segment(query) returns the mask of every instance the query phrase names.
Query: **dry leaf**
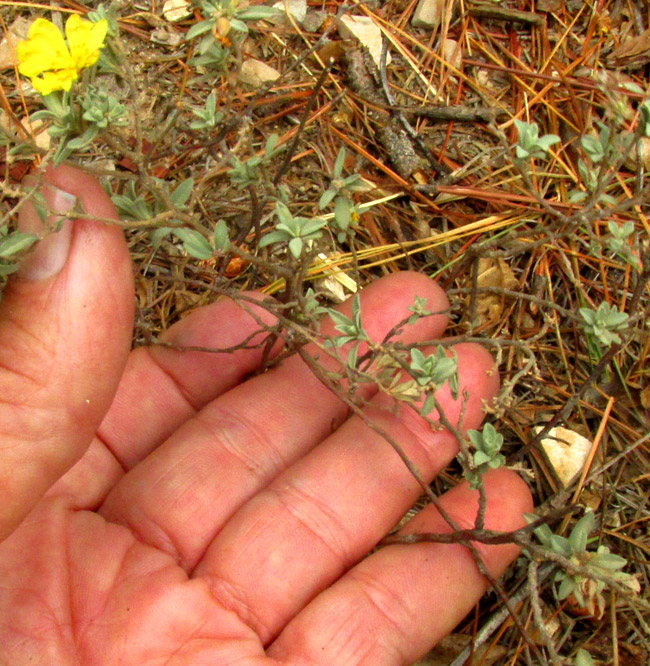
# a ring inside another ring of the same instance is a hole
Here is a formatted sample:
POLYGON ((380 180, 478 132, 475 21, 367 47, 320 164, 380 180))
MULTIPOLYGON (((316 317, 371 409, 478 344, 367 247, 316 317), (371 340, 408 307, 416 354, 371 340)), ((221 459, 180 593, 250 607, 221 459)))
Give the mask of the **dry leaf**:
MULTIPOLYGON (((602 493, 591 490, 586 489, 581 492, 580 497, 580 501, 581 505, 590 510, 596 512, 600 506, 603 498, 602 493)), ((608 512, 608 515, 619 515, 612 512, 608 512)))
POLYGON ((619 658, 620 666, 646 666, 648 663, 648 652, 644 647, 635 645, 631 643, 623 642, 618 644, 621 651, 619 658))
MULTIPOLYGON (((500 258, 479 258, 477 284, 478 288, 495 287, 511 290, 516 289, 518 285, 518 281, 511 269, 504 259, 500 258)), ((491 293, 480 293, 477 297, 477 313, 480 324, 483 324, 496 321, 502 314, 506 300, 503 295, 491 293)))
POLYGON ((625 162, 626 169, 637 170, 637 158, 640 157, 640 161, 646 171, 650 170, 650 138, 646 137, 641 137, 639 141, 634 143, 628 153, 625 162))
POLYGON ((641 67, 650 61, 650 28, 637 37, 628 38, 621 42, 611 53, 607 59, 608 63, 615 67, 637 68, 641 67))
POLYGON ((229 278, 233 278, 238 276, 246 267, 248 263, 247 261, 239 257, 232 257, 229 261, 226 267, 225 272, 225 276, 229 278))
POLYGON ((650 409, 650 386, 644 388, 640 393, 640 397, 641 405, 646 409, 650 409))
MULTIPOLYGON (((540 600, 540 608, 543 620, 545 632, 550 638, 557 636, 562 629, 562 626, 558 617, 554 613, 553 609, 540 600)), ((538 645, 545 645, 547 640, 540 631, 537 626, 533 626, 530 637, 533 642, 538 645)))
POLYGON ((153 30, 150 34, 150 41, 154 43, 164 45, 164 46, 175 47, 183 41, 183 35, 179 32, 167 26, 163 26, 153 30))
MULTIPOLYGON (((334 266, 326 272, 328 275, 316 281, 320 290, 324 291, 331 300, 337 303, 341 303, 347 299, 349 293, 355 293, 359 290, 357 283, 341 269, 334 266)), ((339 255, 332 255, 329 257, 324 253, 319 253, 318 258, 326 265, 333 264, 339 255)))

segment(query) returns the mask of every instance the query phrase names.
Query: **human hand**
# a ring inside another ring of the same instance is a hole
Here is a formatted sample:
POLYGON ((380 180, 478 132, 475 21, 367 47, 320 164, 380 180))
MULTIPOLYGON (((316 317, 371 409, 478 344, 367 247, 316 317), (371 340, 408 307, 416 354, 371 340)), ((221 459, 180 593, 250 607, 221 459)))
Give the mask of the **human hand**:
MULTIPOLYGON (((134 290, 128 251, 119 228, 81 219, 72 224, 69 256, 60 246, 48 264, 39 254, 10 285, 0 306, 0 478, 3 500, 0 517, 0 664, 37 664, 296 665, 409 664, 452 629, 487 589, 467 549, 457 544, 391 545, 363 558, 415 501, 421 488, 386 441, 355 416, 346 420, 347 407, 321 384, 297 355, 265 373, 244 381, 261 363, 262 348, 241 349, 233 354, 188 352, 162 347, 130 351, 134 290)), ((449 432, 435 431, 413 410, 403 404, 398 415, 379 408, 387 400, 364 384, 368 415, 400 444, 429 481, 457 454, 457 444, 449 432)), ((423 275, 404 273, 385 277, 364 290, 361 297, 365 330, 377 341, 407 315, 416 295, 427 298, 429 310, 445 310, 448 301, 438 286, 423 275)), ((274 323, 267 310, 251 305, 254 316, 225 298, 172 326, 163 338, 176 345, 226 348, 239 344, 260 328, 254 317, 274 323)), ((520 527, 532 501, 524 484, 515 474, 498 469, 485 476, 488 529, 509 530, 520 527)), ((482 420, 482 401, 496 395, 498 380, 490 355, 479 346, 457 345, 461 389, 470 391, 462 427, 475 429, 482 420)), ((95 180, 65 166, 47 173, 49 182, 81 199, 89 216, 115 217, 111 203, 95 180)), ((478 495, 462 484, 439 501, 462 527, 473 526, 478 495)), ((440 337, 447 323, 444 314, 421 319, 400 335, 405 344, 440 337)), ((492 576, 498 576, 518 553, 513 544, 477 547, 492 576)), ((430 505, 405 527, 402 533, 450 531, 436 509, 430 505)), ((462 406, 443 388, 438 397, 452 423, 457 422, 462 406)))

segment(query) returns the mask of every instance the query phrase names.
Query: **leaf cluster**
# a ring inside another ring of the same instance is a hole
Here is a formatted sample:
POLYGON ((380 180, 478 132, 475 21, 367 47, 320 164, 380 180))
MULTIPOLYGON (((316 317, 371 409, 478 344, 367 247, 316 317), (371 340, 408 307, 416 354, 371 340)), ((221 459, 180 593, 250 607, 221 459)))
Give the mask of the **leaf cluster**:
POLYGON ((351 227, 357 224, 359 220, 359 210, 354 204, 352 196, 356 192, 365 191, 367 187, 359 174, 352 174, 343 178, 343 171, 346 154, 345 148, 342 147, 337 156, 333 169, 329 188, 322 193, 319 202, 319 209, 323 210, 334 201, 334 226, 338 229, 337 240, 341 243, 345 241, 351 227))
POLYGON ((519 120, 513 121, 518 131, 518 142, 516 146, 516 157, 521 160, 533 158, 545 158, 551 146, 559 142, 561 138, 554 134, 549 134, 539 137, 539 126, 535 123, 529 123, 519 120))
MULTIPOLYGON (((604 573, 632 586, 635 578, 619 570, 628 564, 625 558, 612 553, 606 545, 599 545, 596 551, 587 551, 589 537, 595 526, 595 514, 589 510, 577 523, 567 538, 553 533, 548 525, 544 524, 535 529, 535 534, 543 546, 551 551, 568 559, 573 563, 586 569, 588 575, 574 574, 562 569, 558 570, 555 575, 557 599, 564 600, 572 594, 580 605, 594 615, 600 616, 605 605, 605 601, 602 594, 606 584, 597 577, 604 573)), ((530 522, 538 518, 534 515, 526 514, 526 519, 530 522)))
POLYGON ((127 125, 126 115, 127 111, 125 105, 119 102, 116 97, 99 88, 89 85, 87 89, 86 95, 82 102, 83 113, 82 118, 98 131, 110 127, 117 127, 127 125))
POLYGON ((583 320, 583 326, 586 332, 593 335, 606 347, 610 347, 613 343, 617 344, 621 342, 621 338, 615 331, 621 331, 626 329, 628 325, 629 315, 619 311, 616 305, 610 306, 607 302, 603 301, 596 310, 581 307, 579 311, 583 320))
POLYGON ((300 216, 293 216, 287 206, 282 201, 276 201, 276 214, 279 220, 274 230, 263 237, 259 244, 260 248, 279 242, 287 242, 290 253, 296 260, 300 257, 307 243, 319 239, 322 235, 321 229, 327 225, 327 221, 321 218, 308 218, 300 216))
POLYGON ((454 384, 453 393, 458 395, 457 360, 456 356, 448 356, 443 347, 438 345, 434 354, 425 355, 421 350, 414 348, 411 351, 411 361, 409 369, 416 382, 421 386, 431 385, 437 388, 441 387, 448 381, 454 384))
POLYGON ((213 129, 224 120, 224 113, 216 110, 216 96, 213 90, 208 96, 204 107, 192 107, 191 111, 198 119, 189 124, 192 130, 209 130, 213 129))
POLYGON ((106 20, 108 25, 107 34, 111 37, 115 37, 119 34, 119 29, 117 9, 117 3, 112 2, 107 6, 103 3, 99 3, 95 9, 87 13, 87 18, 94 23, 96 23, 102 20, 106 20))
POLYGON ((356 294, 352 302, 352 316, 350 317, 338 311, 329 308, 323 309, 330 317, 333 320, 335 327, 342 335, 336 336, 325 341, 325 346, 339 348, 348 343, 354 343, 348 354, 347 363, 349 368, 356 368, 358 358, 358 354, 361 343, 371 341, 363 326, 362 322, 360 296, 356 294))
POLYGON ((50 123, 48 130, 51 137, 60 140, 53 161, 57 165, 76 151, 82 150, 90 145, 103 130, 111 129, 127 125, 126 108, 116 97, 93 85, 88 85, 85 89, 85 94, 80 104, 73 99, 69 92, 54 92, 43 97, 42 101, 46 108, 32 114, 32 120, 50 123))
MULTIPOLYGON (((436 405, 436 391, 447 383, 455 400, 458 398, 459 390, 458 365, 457 355, 453 350, 450 356, 443 346, 438 345, 433 353, 427 354, 416 348, 411 349, 407 365, 411 379, 400 381, 397 377, 387 389, 395 399, 412 402, 420 400, 424 397, 424 401, 418 412, 427 417, 436 405)), ((420 299, 420 305, 426 299, 420 299)))
MULTIPOLYGON (((124 194, 111 196, 114 204, 124 218, 136 220, 149 220, 168 211, 167 201, 171 202, 178 213, 188 209, 189 201, 194 188, 194 178, 188 178, 180 183, 173 191, 169 192, 169 186, 164 180, 152 179, 158 188, 149 199, 137 192, 134 181, 130 181, 124 194)), ((225 250, 229 245, 228 232, 225 222, 221 219, 216 225, 212 238, 206 238, 200 231, 183 226, 184 222, 177 218, 172 218, 169 224, 155 228, 151 234, 151 240, 154 247, 158 247, 166 235, 172 234, 180 240, 186 252, 197 259, 203 260, 212 257, 216 250, 225 250)))
POLYGON ((433 313, 426 308, 427 302, 427 298, 415 295, 415 300, 414 304, 407 309, 415 314, 412 314, 407 321, 408 325, 412 325, 422 317, 429 316, 433 313))
POLYGON ((475 450, 473 456, 473 468, 465 470, 465 476, 473 489, 480 487, 482 477, 490 468, 495 469, 505 464, 505 457, 500 453, 504 440, 503 436, 497 432, 492 424, 487 423, 481 431, 473 430, 469 430, 467 435, 475 450))
POLYGON ((635 269, 639 271, 642 269, 641 263, 638 255, 630 244, 630 239, 634 237, 635 227, 634 222, 629 220, 621 225, 612 220, 608 220, 607 225, 610 235, 606 240, 606 244, 616 255, 635 269))
MULTIPOLYGON (((613 162, 621 150, 625 150, 626 140, 622 133, 613 133, 611 127, 597 121, 600 130, 597 135, 587 134, 581 137, 580 146, 587 159, 578 158, 578 171, 581 177, 586 191, 580 190, 571 190, 568 200, 573 203, 580 203, 597 190, 599 181, 608 165, 613 162)), ((613 206, 616 203, 616 199, 604 191, 599 193, 598 200, 613 206)))
POLYGON ((244 35, 248 33, 249 29, 247 22, 263 19, 270 19, 277 15, 279 10, 272 7, 259 5, 250 6, 247 0, 200 0, 194 4, 200 9, 203 19, 191 27, 186 36, 186 41, 201 37, 196 49, 198 55, 191 60, 191 64, 198 66, 213 66, 218 67, 222 65, 231 52, 229 35, 234 31, 244 35))
POLYGON ((250 186, 255 186, 263 182, 266 177, 266 170, 271 165, 273 158, 277 156, 284 148, 283 146, 276 146, 279 138, 277 134, 271 134, 266 141, 263 155, 255 155, 244 161, 235 156, 230 159, 231 168, 227 173, 233 185, 240 189, 244 189, 250 186))

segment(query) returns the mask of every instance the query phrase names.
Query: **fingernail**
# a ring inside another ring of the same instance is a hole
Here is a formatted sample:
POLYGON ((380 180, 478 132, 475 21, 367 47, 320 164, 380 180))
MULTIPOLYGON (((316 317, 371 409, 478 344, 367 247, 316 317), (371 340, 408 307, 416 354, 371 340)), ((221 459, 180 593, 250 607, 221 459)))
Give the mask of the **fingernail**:
MULTIPOLYGON (((25 258, 17 273, 20 278, 33 281, 42 280, 55 276, 61 271, 67 260, 71 242, 73 224, 71 220, 67 218, 67 213, 73 209, 76 202, 75 196, 48 183, 43 183, 40 188, 40 192, 45 202, 49 213, 44 224, 39 216, 33 203, 27 201, 20 209, 18 219, 18 228, 25 233, 33 233, 39 235, 46 234, 43 239, 37 242, 32 253, 25 258)), ((36 182, 32 177, 28 176, 23 181, 28 187, 36 182)))

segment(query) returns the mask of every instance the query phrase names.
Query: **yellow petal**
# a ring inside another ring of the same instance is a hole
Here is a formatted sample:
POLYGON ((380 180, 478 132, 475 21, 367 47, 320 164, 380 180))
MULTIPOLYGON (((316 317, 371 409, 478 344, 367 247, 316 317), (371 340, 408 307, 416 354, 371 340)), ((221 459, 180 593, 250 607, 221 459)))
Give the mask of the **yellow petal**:
POLYGON ((61 69, 49 72, 44 72, 39 76, 31 79, 32 84, 39 93, 44 96, 49 94, 54 91, 61 90, 69 90, 72 84, 78 77, 78 73, 74 67, 66 69, 61 69))
POLYGON ((71 56, 78 71, 94 64, 99 57, 100 51, 104 43, 108 28, 108 23, 104 18, 96 23, 83 19, 77 14, 72 14, 66 23, 66 35, 70 50, 71 56))
POLYGON ((17 49, 19 64, 19 73, 32 78, 46 71, 51 70, 69 69, 74 64, 61 32, 54 24, 45 19, 39 18, 30 27, 28 39, 19 43, 17 49))

